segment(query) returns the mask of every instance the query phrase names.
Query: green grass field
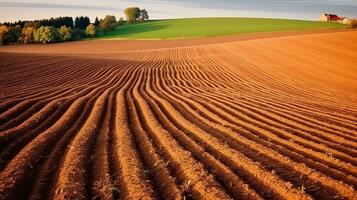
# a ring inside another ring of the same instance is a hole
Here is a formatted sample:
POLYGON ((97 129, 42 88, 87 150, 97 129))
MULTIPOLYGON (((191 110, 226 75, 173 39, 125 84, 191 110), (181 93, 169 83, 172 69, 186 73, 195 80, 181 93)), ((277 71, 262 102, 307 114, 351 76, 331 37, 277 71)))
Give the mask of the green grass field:
POLYGON ((191 19, 179 19, 159 20, 129 25, 127 24, 120 26, 115 30, 107 34, 99 33, 97 38, 106 39, 159 39, 182 38, 203 37, 223 35, 246 33, 261 32, 290 31, 317 29, 321 29, 342 28, 346 26, 338 23, 332 23, 312 21, 278 19, 246 18, 193 18, 191 19))

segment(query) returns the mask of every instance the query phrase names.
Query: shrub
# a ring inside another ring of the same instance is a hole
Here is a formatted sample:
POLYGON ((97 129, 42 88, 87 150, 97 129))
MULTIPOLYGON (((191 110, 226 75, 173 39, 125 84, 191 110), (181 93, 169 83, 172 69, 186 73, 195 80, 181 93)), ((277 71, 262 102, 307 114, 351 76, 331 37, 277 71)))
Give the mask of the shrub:
POLYGON ((350 23, 349 27, 352 28, 357 28, 357 19, 352 19, 350 22, 350 23))

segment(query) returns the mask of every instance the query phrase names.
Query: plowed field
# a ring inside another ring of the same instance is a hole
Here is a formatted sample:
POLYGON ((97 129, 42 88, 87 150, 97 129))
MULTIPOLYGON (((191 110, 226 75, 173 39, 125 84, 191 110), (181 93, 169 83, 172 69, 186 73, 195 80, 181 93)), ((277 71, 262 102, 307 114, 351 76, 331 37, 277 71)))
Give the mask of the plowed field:
POLYGON ((357 42, 357 31, 283 36, 216 43, 204 45, 164 48, 138 50, 114 51, 92 51, 88 52, 76 42, 76 52, 70 52, 71 43, 51 46, 52 52, 30 54, 27 47, 11 48, 12 53, 0 52, 0 199, 7 199, 343 199, 357 199, 357 42), (22 48, 26 48, 28 53, 20 53, 22 48))

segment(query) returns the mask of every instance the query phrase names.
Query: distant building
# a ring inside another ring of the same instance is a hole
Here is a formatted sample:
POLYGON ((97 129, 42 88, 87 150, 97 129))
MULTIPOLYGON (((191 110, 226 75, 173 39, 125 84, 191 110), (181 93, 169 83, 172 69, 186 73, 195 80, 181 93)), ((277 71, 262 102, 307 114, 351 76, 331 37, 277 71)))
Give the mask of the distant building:
POLYGON ((346 17, 347 18, 344 18, 342 23, 345 24, 350 24, 351 22, 351 20, 346 17))
POLYGON ((348 18, 339 16, 335 14, 331 14, 323 13, 320 16, 320 21, 333 22, 345 23, 343 22, 346 21, 344 22, 349 23, 349 19, 348 18))

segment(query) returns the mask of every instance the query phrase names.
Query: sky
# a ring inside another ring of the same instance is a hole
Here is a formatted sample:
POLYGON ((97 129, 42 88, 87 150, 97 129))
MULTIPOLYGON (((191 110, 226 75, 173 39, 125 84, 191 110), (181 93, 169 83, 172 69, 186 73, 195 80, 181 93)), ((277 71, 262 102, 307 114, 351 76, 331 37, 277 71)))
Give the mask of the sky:
POLYGON ((336 13, 342 16, 357 18, 357 0, 247 0, 152 0, 59 0, 55 1, 49 0, 8 0, 6 1, 0 0, 0 22, 4 22, 22 20, 29 20, 63 16, 88 16, 93 20, 97 15, 100 19, 106 15, 113 15, 117 17, 124 17, 123 11, 126 7, 135 6, 148 10, 151 19, 181 18, 200 17, 251 17, 274 18, 304 19, 311 20, 317 20, 320 13, 336 13))

